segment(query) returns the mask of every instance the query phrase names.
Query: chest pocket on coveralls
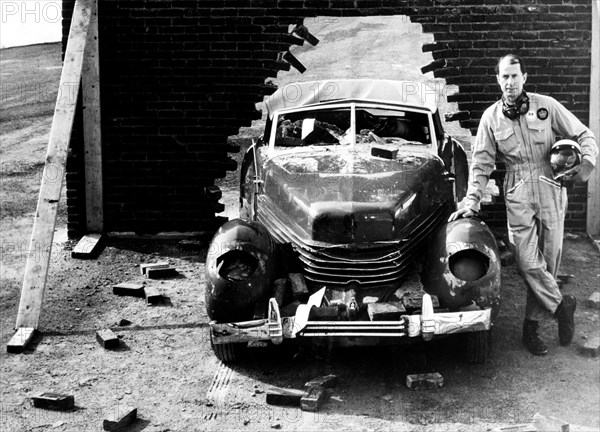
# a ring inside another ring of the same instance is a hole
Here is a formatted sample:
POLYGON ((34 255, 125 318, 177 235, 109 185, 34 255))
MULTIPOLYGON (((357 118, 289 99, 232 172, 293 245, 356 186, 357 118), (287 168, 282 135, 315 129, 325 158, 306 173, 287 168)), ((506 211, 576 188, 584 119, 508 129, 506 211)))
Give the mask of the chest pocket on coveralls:
POLYGON ((501 153, 505 154, 509 154, 514 152, 517 148, 518 144, 514 130, 512 127, 505 127, 507 128, 499 129, 494 131, 494 137, 498 145, 498 149, 501 153))
POLYGON ((530 137, 531 144, 537 144, 539 145, 547 143, 549 141, 546 136, 547 132, 547 125, 545 121, 541 121, 536 119, 537 120, 529 121, 527 122, 527 126, 530 137))

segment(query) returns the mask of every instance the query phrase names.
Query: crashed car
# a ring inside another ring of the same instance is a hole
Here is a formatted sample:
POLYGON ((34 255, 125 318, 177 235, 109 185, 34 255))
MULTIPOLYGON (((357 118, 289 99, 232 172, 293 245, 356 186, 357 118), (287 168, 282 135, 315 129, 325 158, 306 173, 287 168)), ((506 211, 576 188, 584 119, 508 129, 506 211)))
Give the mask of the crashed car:
POLYGON ((240 218, 226 222, 213 237, 206 259, 206 307, 210 322, 211 345, 216 356, 225 363, 239 360, 248 346, 328 337, 344 345, 399 344, 445 337, 463 337, 465 354, 471 363, 487 360, 492 322, 500 306, 500 259, 496 240, 484 222, 476 217, 446 222, 466 193, 468 171, 466 155, 460 143, 444 133, 432 88, 412 82, 373 80, 339 80, 290 84, 278 90, 266 102, 268 115, 263 136, 248 149, 241 168, 240 218))

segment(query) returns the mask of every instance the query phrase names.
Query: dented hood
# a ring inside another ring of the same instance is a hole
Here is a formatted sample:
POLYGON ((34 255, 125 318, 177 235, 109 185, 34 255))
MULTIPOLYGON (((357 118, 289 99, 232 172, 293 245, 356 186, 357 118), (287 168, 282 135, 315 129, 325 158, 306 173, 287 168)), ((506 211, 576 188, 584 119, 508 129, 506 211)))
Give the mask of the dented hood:
POLYGON ((393 240, 399 238, 405 225, 420 214, 429 211, 436 202, 448 198, 448 194, 427 193, 438 184, 442 183, 443 166, 438 157, 425 151, 415 151, 415 146, 400 150, 394 159, 371 156, 370 145, 358 145, 354 148, 339 146, 313 147, 301 152, 275 154, 265 164, 264 191, 270 205, 276 207, 277 213, 289 221, 288 227, 303 239, 336 244, 393 240))

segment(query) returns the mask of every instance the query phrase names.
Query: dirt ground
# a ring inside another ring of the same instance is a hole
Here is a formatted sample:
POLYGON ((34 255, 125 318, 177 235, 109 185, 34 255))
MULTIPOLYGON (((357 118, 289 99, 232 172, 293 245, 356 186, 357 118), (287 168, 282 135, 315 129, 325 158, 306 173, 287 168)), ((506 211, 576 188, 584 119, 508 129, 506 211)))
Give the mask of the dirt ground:
MULTIPOLYGON (((492 355, 485 365, 468 365, 461 359, 461 346, 450 339, 410 347, 334 348, 318 342, 311 345, 255 348, 247 362, 230 368, 221 364, 210 351, 204 302, 203 276, 206 245, 187 242, 110 239, 97 260, 77 260, 69 257, 74 243, 64 238, 65 213, 61 208, 38 335, 23 354, 9 354, 0 349, 0 431, 101 431, 103 419, 129 405, 137 406, 139 419, 129 431, 249 430, 322 430, 481 431, 537 421, 538 430, 559 431, 562 421, 571 424, 571 431, 600 429, 600 361, 579 353, 579 345, 599 333, 599 311, 585 306, 585 300, 598 289, 600 278, 600 254, 586 236, 572 233, 566 237, 562 271, 575 277, 562 289, 580 299, 576 315, 577 333, 570 348, 558 345, 556 322, 548 319, 541 332, 551 347, 548 356, 541 358, 530 355, 520 344, 525 291, 513 265, 503 268, 503 305, 495 325, 492 355), (341 381, 318 414, 266 404, 264 392, 271 386, 301 388, 306 380, 325 373, 336 373, 341 381), (111 287, 118 282, 141 282, 158 287, 167 299, 162 305, 146 306, 143 299, 113 296, 111 287), (68 412, 49 411, 31 407, 31 396, 50 391, 75 395, 75 410, 68 412), (404 385, 407 373, 439 371, 446 381, 442 389, 413 392, 404 385), (179 270, 178 278, 150 281, 139 276, 139 264, 167 260, 179 270), (109 327, 122 337, 120 350, 103 350, 95 340, 95 330, 109 327), (132 324, 117 325, 124 318, 132 324)), ((32 102, 29 108, 3 92, 0 114, 0 152, 2 158, 0 296, 0 342, 4 347, 13 334, 28 243, 50 123, 43 101, 32 102)), ((429 61, 420 54, 422 38, 419 27, 396 17, 396 23, 380 18, 357 20, 314 19, 305 23, 330 51, 329 62, 334 70, 367 76, 410 74, 429 61), (404 51, 392 51, 399 58, 386 69, 381 66, 390 62, 352 44, 344 47, 348 35, 363 37, 361 44, 386 51, 404 47, 404 51), (350 55, 333 56, 345 48, 350 55), (374 63, 359 61, 365 56, 374 63)), ((0 51, 1 84, 54 83, 56 95, 60 62, 59 44, 0 51)), ((309 70, 302 79, 328 72, 320 69, 326 54, 304 46, 295 53, 309 70)), ((222 182, 228 215, 235 216, 236 178, 234 173, 222 182)), ((258 124, 232 139, 244 145, 260 128, 258 124)), ((279 84, 299 79, 294 72, 278 77, 279 84)), ((451 124, 455 134, 466 134, 451 124)), ((21 102, 28 104, 28 96, 21 96, 21 102)))

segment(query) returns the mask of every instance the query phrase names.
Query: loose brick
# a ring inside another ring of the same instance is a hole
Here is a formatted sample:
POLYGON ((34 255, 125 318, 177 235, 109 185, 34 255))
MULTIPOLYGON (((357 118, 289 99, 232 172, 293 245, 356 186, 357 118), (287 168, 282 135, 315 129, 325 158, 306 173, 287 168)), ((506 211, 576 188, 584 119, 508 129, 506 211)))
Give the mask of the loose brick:
POLYGON ((19 353, 23 352, 26 347, 34 336, 36 332, 35 328, 27 327, 22 327, 17 329, 16 333, 13 336, 9 341, 7 345, 7 353, 19 353))
POLYGON ((288 278, 281 278, 274 281, 273 297, 275 298, 277 303, 280 308, 282 308, 285 295, 288 285, 288 278))
POLYGON ((330 375, 321 376, 314 378, 309 381, 305 383, 305 388, 314 387, 319 386, 325 388, 332 388, 338 385, 338 376, 333 374, 328 374, 330 375))
POLYGON ((117 405, 113 412, 110 413, 109 418, 103 420, 103 429, 106 431, 124 431, 130 425, 136 421, 137 417, 137 408, 126 406, 117 405))
POLYGON ((74 395, 69 395, 49 392, 45 392, 37 396, 32 397, 33 406, 37 408, 49 409, 62 411, 72 409, 74 406, 74 395))
POLYGON ((103 238, 101 234, 94 233, 83 236, 78 243, 74 248, 71 253, 71 258, 92 258, 96 257, 99 253, 103 238))
POLYGON ((96 331, 96 338, 98 342, 103 348, 108 349, 113 349, 119 347, 119 339, 113 331, 109 329, 105 329, 96 331))
POLYGON ((178 273, 176 269, 171 267, 167 267, 169 268, 147 268, 146 271, 146 277, 152 279, 164 278, 176 276, 178 273))
POLYGON ((369 303, 367 306, 367 311, 371 321, 396 321, 400 319, 401 314, 406 312, 406 310, 401 302, 391 302, 389 303, 369 303))
POLYGON ((154 269, 161 269, 170 268, 170 266, 168 262, 159 262, 157 263, 148 263, 140 264, 140 274, 142 275, 146 275, 147 269, 151 268, 154 269))
POLYGON ((145 298, 148 305, 152 305, 157 304, 162 302, 163 298, 162 294, 160 292, 156 287, 146 286, 144 289, 145 298))
POLYGON ((409 389, 413 390, 432 389, 441 388, 444 384, 444 380, 441 374, 436 372, 437 373, 417 374, 407 375, 406 380, 406 384, 409 389))
POLYGON ((309 293, 305 280, 303 275, 299 273, 289 273, 289 279, 291 283, 292 292, 295 300, 304 301, 308 299, 309 293))
POLYGON ((392 146, 388 146, 381 144, 374 145, 374 143, 371 147, 371 155, 374 156, 392 160, 396 159, 398 153, 398 149, 392 146))
POLYGON ((586 302, 586 306, 589 308, 596 309, 600 309, 600 292, 595 292, 590 295, 586 302))
POLYGON ((518 424, 514 425, 504 426, 493 429, 494 432, 538 432, 538 429, 532 424, 518 424))
POLYGON ((113 286, 113 294, 122 296, 144 297, 144 285, 137 283, 120 283, 113 286))
POLYGON ((303 390, 272 387, 266 391, 266 400, 267 404, 274 405, 300 406, 301 400, 305 393, 303 390))
POLYGON ((320 407, 326 398, 326 393, 324 388, 320 386, 314 386, 308 388, 303 395, 300 400, 301 410, 305 411, 316 412, 320 407))
POLYGON ((588 339, 580 346, 580 352, 585 355, 588 355, 592 357, 596 357, 600 355, 600 337, 595 336, 588 339))
POLYGON ((337 320, 339 316, 339 310, 338 306, 331 306, 329 307, 313 307, 310 311, 309 316, 309 320, 319 320, 324 321, 337 320))

